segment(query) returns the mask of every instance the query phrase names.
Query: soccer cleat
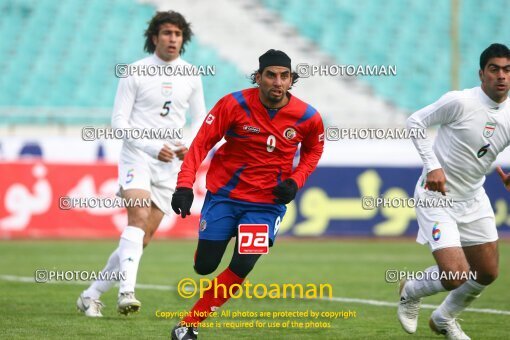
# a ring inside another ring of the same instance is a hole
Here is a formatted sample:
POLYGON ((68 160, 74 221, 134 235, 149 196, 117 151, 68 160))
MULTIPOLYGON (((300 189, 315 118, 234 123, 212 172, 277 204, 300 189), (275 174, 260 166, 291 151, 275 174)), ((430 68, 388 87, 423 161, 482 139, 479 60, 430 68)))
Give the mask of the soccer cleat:
POLYGON ((93 317, 102 317, 101 309, 105 306, 104 305, 99 299, 93 299, 89 297, 85 297, 82 293, 79 297, 76 304, 78 310, 84 313, 86 315, 84 316, 93 317))
POLYGON ((139 311, 141 307, 141 302, 136 299, 134 293, 135 292, 122 292, 124 293, 120 293, 117 304, 117 311, 121 314, 128 315, 132 313, 135 313, 139 311))
POLYGON ((462 330, 459 324, 456 319, 444 319, 436 309, 432 314, 429 322, 429 326, 435 334, 444 335, 446 339, 457 340, 471 340, 462 330))
POLYGON ((198 331, 196 327, 186 327, 185 325, 181 325, 181 323, 179 323, 172 329, 171 334, 171 339, 174 340, 190 340, 197 339, 198 335, 198 331))
POLYGON ((407 333, 412 334, 416 332, 418 321, 419 311, 421 303, 421 299, 415 299, 407 298, 404 287, 405 287, 406 281, 404 278, 400 283, 399 291, 400 299, 398 307, 398 318, 402 327, 407 333))

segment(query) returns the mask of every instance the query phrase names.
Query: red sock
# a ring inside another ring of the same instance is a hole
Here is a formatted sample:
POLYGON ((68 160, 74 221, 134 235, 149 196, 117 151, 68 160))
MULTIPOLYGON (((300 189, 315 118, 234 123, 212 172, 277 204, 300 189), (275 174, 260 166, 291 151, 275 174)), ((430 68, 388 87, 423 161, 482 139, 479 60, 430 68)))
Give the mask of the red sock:
MULTIPOLYGON (((221 284, 225 286, 225 289, 220 285, 216 291, 216 296, 215 298, 214 280, 212 283, 212 288, 204 292, 203 297, 199 299, 189 313, 181 322, 187 324, 198 324, 207 318, 207 314, 214 311, 225 303, 230 297, 230 287, 235 284, 242 284, 245 278, 240 278, 227 267, 227 268, 215 278, 217 286, 221 284), (224 289, 226 292, 226 296, 224 296, 224 289)), ((233 294, 238 290, 236 286, 232 291, 233 294)))

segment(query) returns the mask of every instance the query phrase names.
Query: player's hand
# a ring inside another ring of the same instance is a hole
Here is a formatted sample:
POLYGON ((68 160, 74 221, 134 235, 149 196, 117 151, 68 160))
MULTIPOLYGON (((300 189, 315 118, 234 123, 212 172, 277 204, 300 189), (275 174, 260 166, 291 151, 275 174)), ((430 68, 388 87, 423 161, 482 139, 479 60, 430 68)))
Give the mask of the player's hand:
POLYGON ((163 162, 171 162, 174 157, 175 157, 175 153, 171 150, 169 146, 165 144, 158 154, 158 160, 162 161, 163 162))
POLYGON ((287 204, 291 202, 295 197, 298 190, 298 186, 294 180, 289 178, 282 182, 274 188, 272 193, 277 197, 273 201, 278 204, 287 204))
POLYGON ((445 184, 446 182, 446 178, 444 172, 442 168, 441 168, 430 171, 427 175, 426 184, 425 188, 430 191, 432 191, 441 192, 443 196, 446 196, 446 188, 445 184))
POLYGON ((499 165, 496 169, 496 170, 500 176, 503 183, 508 192, 509 190, 510 192, 510 174, 506 174, 499 165))
POLYGON ((191 215, 190 210, 194 197, 192 188, 179 187, 181 188, 177 188, 172 197, 171 206, 175 213, 179 215, 179 213, 183 219, 187 215, 191 215))
POLYGON ((188 148, 185 146, 181 146, 179 149, 175 150, 175 155, 176 155, 178 159, 182 161, 187 153, 188 153, 188 148))

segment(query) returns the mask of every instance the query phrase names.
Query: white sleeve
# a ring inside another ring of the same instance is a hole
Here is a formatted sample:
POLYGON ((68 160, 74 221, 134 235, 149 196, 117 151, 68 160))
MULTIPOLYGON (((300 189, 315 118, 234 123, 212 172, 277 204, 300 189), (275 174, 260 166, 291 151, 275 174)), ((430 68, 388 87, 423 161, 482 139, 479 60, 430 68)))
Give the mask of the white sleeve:
MULTIPOLYGON (((120 78, 117 90, 112 117, 111 125, 113 129, 133 129, 129 122, 136 96, 137 88, 136 80, 132 77, 128 77, 126 78, 120 78)), ((151 144, 149 140, 129 138, 129 134, 125 133, 124 142, 140 150, 145 152, 155 159, 157 159, 159 153, 163 145, 161 147, 151 144)))
POLYGON ((201 77, 197 77, 195 84, 196 85, 191 96, 189 100, 189 107, 191 119, 191 134, 190 138, 186 138, 186 146, 189 148, 193 139, 194 139, 204 120, 206 115, 206 110, 204 98, 203 87, 201 77))
MULTIPOLYGON (((462 110, 462 106, 458 99, 458 92, 448 92, 437 101, 434 103, 425 107, 411 115, 407 120, 407 129, 426 129, 434 125, 446 125, 452 123, 459 117, 462 110)), ((431 171, 442 167, 433 150, 433 143, 431 138, 419 139, 421 138, 413 138, 412 140, 423 162, 427 173, 431 171)))

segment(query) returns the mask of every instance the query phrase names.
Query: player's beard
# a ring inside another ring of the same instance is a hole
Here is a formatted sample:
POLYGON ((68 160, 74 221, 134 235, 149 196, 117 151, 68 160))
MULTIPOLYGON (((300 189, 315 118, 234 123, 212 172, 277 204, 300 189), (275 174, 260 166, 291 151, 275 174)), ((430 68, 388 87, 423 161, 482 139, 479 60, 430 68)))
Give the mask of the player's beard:
POLYGON ((266 96, 269 101, 275 104, 282 102, 285 96, 285 91, 281 90, 281 94, 279 95, 275 95, 272 91, 274 90, 270 89, 272 90, 269 90, 266 96))

